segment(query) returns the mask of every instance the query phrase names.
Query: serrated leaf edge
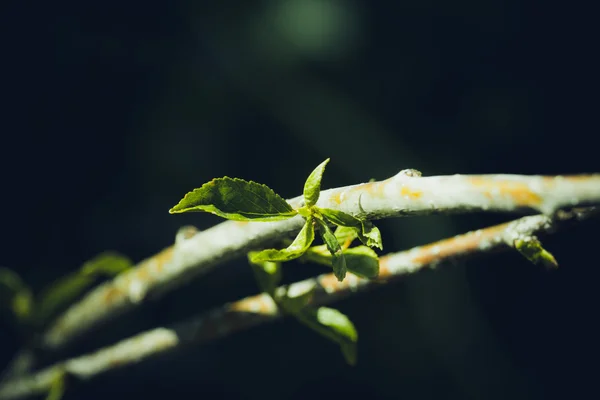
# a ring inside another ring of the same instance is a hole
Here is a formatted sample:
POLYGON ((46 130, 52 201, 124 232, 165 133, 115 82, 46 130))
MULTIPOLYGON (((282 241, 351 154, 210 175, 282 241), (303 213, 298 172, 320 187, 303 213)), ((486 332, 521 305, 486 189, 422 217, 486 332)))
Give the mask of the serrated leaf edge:
POLYGON ((209 212, 224 218, 242 221, 270 221, 287 219, 296 215, 297 213, 288 202, 271 188, 265 184, 260 183, 250 180, 246 180, 239 178, 232 178, 228 176, 219 178, 215 178, 210 181, 205 183, 200 187, 186 193, 182 199, 173 207, 169 211, 170 214, 176 214, 188 212, 209 212), (209 186, 214 185, 218 180, 226 181, 241 182, 247 184, 252 184, 257 185, 271 192, 276 199, 281 200, 281 203, 286 205, 288 210, 277 214, 262 214, 247 212, 228 213, 222 211, 213 205, 209 204, 205 205, 198 205, 182 209, 178 209, 186 199, 209 186), (244 218, 242 214, 249 215, 267 215, 266 217, 248 218, 244 218), (237 215, 242 215, 242 218, 232 217, 237 215))

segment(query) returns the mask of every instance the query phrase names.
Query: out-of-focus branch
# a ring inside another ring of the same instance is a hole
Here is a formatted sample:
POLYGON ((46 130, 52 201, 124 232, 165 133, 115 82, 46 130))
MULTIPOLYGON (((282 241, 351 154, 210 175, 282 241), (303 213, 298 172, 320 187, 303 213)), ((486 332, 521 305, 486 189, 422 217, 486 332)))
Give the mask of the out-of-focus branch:
POLYGON ((32 367, 34 359, 33 351, 29 348, 25 347, 18 352, 9 363, 5 369, 0 376, 0 386, 6 381, 10 379, 24 374, 30 371, 32 367))
MULTIPOLYGON (((142 333, 90 354, 74 358, 51 366, 31 375, 6 381, 0 388, 0 399, 16 399, 47 391, 56 377, 65 372, 81 379, 88 379, 109 370, 138 362, 151 356, 181 348, 186 345, 205 343, 283 316, 269 295, 260 294, 225 305, 199 317, 169 328, 158 328, 142 333)), ((514 247, 516 241, 534 239, 536 234, 552 232, 564 222, 581 220, 600 214, 599 208, 582 208, 569 211, 560 211, 552 216, 538 215, 521 218, 511 222, 471 232, 401 252, 385 256, 380 259, 380 272, 378 280, 365 280, 350 274, 340 283, 333 274, 326 274, 277 289, 283 292, 304 292, 307 287, 315 287, 310 305, 323 305, 352 294, 359 290, 378 286, 425 268, 433 268, 448 260, 464 259, 475 255, 514 247)))
MULTIPOLYGON (((548 215, 561 208, 572 206, 600 205, 600 174, 552 177, 509 175, 462 175, 423 177, 415 170, 404 170, 387 180, 327 190, 323 192, 316 206, 337 209, 356 216, 372 219, 441 213, 457 213, 479 211, 515 212, 523 209, 536 210, 548 215)), ((182 241, 143 261, 131 270, 96 288, 58 317, 41 338, 41 347, 50 350, 62 347, 75 337, 110 318, 126 312, 148 298, 155 297, 182 284, 195 276, 205 273, 217 265, 244 254, 250 250, 267 246, 286 235, 299 232, 304 221, 298 216, 288 220, 276 222, 241 222, 227 221, 182 241)), ((303 206, 303 199, 299 197, 289 201, 295 207, 303 206)))

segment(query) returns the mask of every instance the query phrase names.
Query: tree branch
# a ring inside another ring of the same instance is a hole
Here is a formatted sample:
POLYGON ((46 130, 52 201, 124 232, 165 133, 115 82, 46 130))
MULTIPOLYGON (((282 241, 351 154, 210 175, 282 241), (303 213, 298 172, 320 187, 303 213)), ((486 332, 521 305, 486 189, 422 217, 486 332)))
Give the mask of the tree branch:
MULTIPOLYGON (((405 170, 386 180, 322 191, 317 206, 336 209, 357 216, 372 219, 441 213, 458 213, 484 210, 488 211, 511 212, 523 210, 536 210, 548 215, 561 208, 572 206, 594 205, 600 203, 600 174, 552 177, 509 175, 462 175, 423 177, 415 170, 405 170)), ((75 337, 111 318, 126 312, 147 299, 157 297, 191 279, 207 272, 217 265, 242 255, 250 250, 270 245, 284 235, 296 233, 302 228, 303 219, 298 216, 285 221, 252 223, 227 221, 184 240, 143 261, 130 271, 121 274, 113 280, 97 287, 59 316, 42 336, 40 346, 48 350, 61 348, 75 337)), ((296 209, 303 205, 302 197, 289 200, 296 209)))
MULTIPOLYGON (((31 375, 6 381, 0 388, 0 399, 4 400, 20 398, 48 391, 53 381, 64 372, 80 379, 87 379, 116 368, 139 362, 152 356, 179 349, 187 345, 205 343, 244 329, 279 318, 283 316, 271 298, 264 293, 221 306, 202 316, 168 328, 158 328, 142 333, 90 354, 74 358, 51 366, 31 375)), ((513 248, 517 240, 536 239, 535 234, 552 232, 565 222, 582 220, 600 214, 600 208, 584 208, 567 211, 560 211, 553 215, 538 215, 521 218, 511 222, 471 232, 401 252, 385 256, 380 259, 380 274, 378 280, 363 280, 349 273, 344 281, 338 282, 333 274, 326 274, 278 288, 282 292, 303 292, 306 287, 316 287, 309 304, 314 306, 326 304, 355 293, 359 290, 376 287, 425 268, 433 268, 448 260, 465 259, 482 253, 513 248)))

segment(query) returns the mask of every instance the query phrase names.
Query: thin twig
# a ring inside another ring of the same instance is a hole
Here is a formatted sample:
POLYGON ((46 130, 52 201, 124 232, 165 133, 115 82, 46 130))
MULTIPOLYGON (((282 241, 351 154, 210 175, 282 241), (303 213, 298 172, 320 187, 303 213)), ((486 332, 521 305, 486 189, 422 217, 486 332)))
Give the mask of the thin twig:
MULTIPOLYGON (((509 175, 462 175, 423 177, 415 170, 405 170, 386 180, 322 191, 317 206, 337 209, 353 215, 373 219, 404 216, 481 211, 515 212, 521 210, 536 210, 548 215, 563 207, 600 204, 600 174, 552 177, 509 175)), ((58 317, 41 338, 40 347, 49 350, 64 347, 75 337, 111 318, 126 312, 148 298, 155 298, 224 262, 243 255, 250 250, 270 245, 282 236, 298 232, 303 224, 302 218, 298 216, 285 221, 252 223, 227 221, 195 235, 139 263, 135 268, 96 288, 58 317)), ((289 201, 296 208, 304 205, 301 197, 289 201)))
MULTIPOLYGON (((65 372, 81 379, 87 379, 116 368, 139 362, 149 357, 182 348, 187 345, 205 343, 283 316, 268 294, 259 294, 219 307, 204 315, 169 328, 158 328, 142 333, 90 354, 74 358, 51 366, 31 375, 11 380, 0 386, 0 400, 16 399, 48 391, 54 379, 65 372)), ((515 240, 533 238, 539 233, 550 233, 560 226, 561 222, 582 220, 600 213, 598 208, 585 208, 562 211, 552 216, 538 215, 521 218, 511 222, 471 232, 401 252, 385 256, 380 259, 380 272, 378 280, 364 280, 349 273, 344 281, 338 282, 333 274, 326 274, 278 288, 279 292, 304 292, 307 287, 314 287, 315 291, 309 303, 313 306, 327 304, 363 289, 374 288, 425 268, 433 268, 448 260, 464 259, 475 255, 513 247, 515 240)))

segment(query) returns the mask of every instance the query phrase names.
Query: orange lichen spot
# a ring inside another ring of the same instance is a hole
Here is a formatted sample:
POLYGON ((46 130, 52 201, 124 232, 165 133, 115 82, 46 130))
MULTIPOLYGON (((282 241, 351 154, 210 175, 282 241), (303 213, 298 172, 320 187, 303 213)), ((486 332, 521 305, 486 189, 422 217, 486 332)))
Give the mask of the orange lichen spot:
POLYGON ((170 262, 173 257, 174 247, 170 247, 166 248, 155 256, 156 259, 159 265, 162 266, 167 263, 170 262))
POLYGON ((431 252, 426 251, 427 246, 422 246, 420 251, 413 256, 411 260, 411 262, 412 262, 418 265, 423 265, 432 262, 433 258, 431 252))
POLYGON ((154 268, 155 268, 155 271, 160 273, 164 268, 164 266, 167 264, 165 263, 157 263, 154 268))
POLYGON ((342 192, 336 192, 338 193, 334 193, 330 198, 331 201, 339 205, 342 202, 341 197, 342 192))
POLYGON ((416 251, 411 260, 415 264, 423 265, 430 264, 445 258, 450 255, 459 253, 466 248, 471 248, 476 241, 468 237, 471 235, 461 235, 423 246, 421 246, 417 252, 416 251))
POLYGON ((406 197, 412 198, 413 199, 417 199, 421 197, 423 193, 420 191, 416 190, 414 191, 409 188, 405 185, 403 185, 401 189, 401 196, 406 197))
POLYGON ((227 309, 234 312, 241 312, 259 314, 271 314, 274 310, 274 304, 270 298, 266 295, 260 294, 240 300, 230 304, 227 309))
POLYGON ((121 359, 111 359, 109 363, 111 368, 116 368, 122 365, 123 364, 123 360, 121 359))
POLYGON ((324 288, 326 292, 331 292, 335 290, 338 286, 338 281, 336 277, 332 274, 328 274, 324 276, 319 280, 319 284, 324 288))
POLYGON ((371 183, 367 183, 362 186, 362 190, 370 194, 375 195, 380 194, 382 190, 381 187, 381 182, 369 182, 371 183))
POLYGON ((330 293, 340 289, 346 287, 350 286, 350 280, 347 278, 340 282, 337 279, 333 274, 328 274, 320 278, 319 283, 325 290, 326 292, 330 293))
POLYGON ((196 227, 192 226, 187 226, 180 228, 180 229, 177 236, 182 235, 180 236, 184 239, 189 239, 196 235, 198 233, 198 229, 196 227))
POLYGON ((418 252, 413 255, 411 261, 417 264, 423 265, 430 264, 467 252, 471 252, 481 247, 481 243, 489 242, 493 239, 497 238, 502 230, 509 224, 503 224, 501 225, 479 231, 479 234, 472 232, 439 241, 420 247, 418 252))
POLYGON ((379 273, 378 278, 386 278, 392 275, 388 264, 389 264, 388 258, 389 257, 386 256, 379 258, 379 273))
POLYGON ((103 296, 103 302, 106 304, 112 304, 117 302, 121 300, 125 297, 125 295, 122 291, 112 286, 111 287, 107 287, 103 296))
POLYGON ((142 262, 135 270, 135 279, 142 281, 150 281, 156 278, 156 272, 160 272, 168 262, 172 260, 174 248, 173 247, 169 247, 152 257, 142 262))
POLYGON ((366 193, 372 196, 377 197, 383 196, 385 187, 388 182, 388 180, 384 181, 378 181, 366 183, 357 186, 351 189, 351 191, 357 191, 361 193, 366 193))
POLYGON ((261 295, 257 295, 240 300, 230 304, 229 308, 231 311, 242 312, 252 312, 256 309, 256 305, 257 299, 261 295))
MULTIPOLYGON (((139 266, 139 270, 145 270, 149 273, 148 269, 154 269, 155 272, 159 272, 163 270, 164 266, 172 260, 174 251, 174 247, 172 246, 167 248, 166 248, 159 253, 150 258, 146 260, 139 266)), ((143 278, 148 276, 140 272, 140 278, 145 279, 143 278)))
POLYGON ((248 221, 234 221, 234 224, 238 226, 245 226, 250 222, 248 221))
POLYGON ((274 309, 272 301, 270 301, 270 298, 262 297, 258 300, 259 309, 261 314, 271 314, 274 309))
POLYGON ((473 177, 469 179, 471 184, 481 190, 485 196, 491 199, 498 196, 509 196, 517 206, 527 206, 531 207, 538 206, 543 202, 539 195, 532 191, 528 185, 522 182, 503 180, 494 180, 477 177, 473 177))
POLYGON ((149 265, 151 265, 150 263, 145 265, 143 266, 145 267, 139 268, 136 272, 136 278, 143 281, 148 281, 150 278, 149 265))

